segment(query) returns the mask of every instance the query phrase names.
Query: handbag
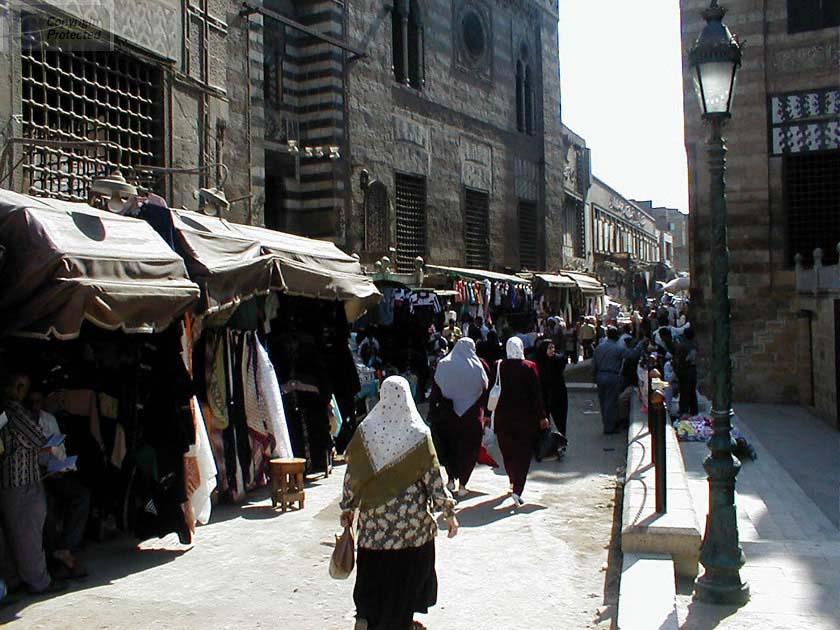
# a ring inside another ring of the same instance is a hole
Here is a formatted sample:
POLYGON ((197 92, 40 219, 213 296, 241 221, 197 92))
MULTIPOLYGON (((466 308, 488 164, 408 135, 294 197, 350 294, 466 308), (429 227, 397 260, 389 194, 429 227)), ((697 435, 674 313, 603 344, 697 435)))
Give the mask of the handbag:
POLYGON ((501 394, 500 371, 501 373, 501 361, 497 361, 496 368, 496 376, 495 383, 488 396, 487 409, 494 412, 497 407, 501 394))
POLYGON ((541 430, 537 438, 535 446, 535 459, 540 462, 547 457, 557 453, 561 446, 567 445, 567 440, 563 434, 551 428, 547 428, 541 430))
POLYGON ((497 440, 494 429, 492 421, 483 428, 482 444, 485 448, 489 448, 496 444, 497 440))
POLYGON ((355 563, 355 546, 352 532, 349 527, 345 526, 344 530, 340 537, 336 535, 336 544, 330 560, 329 569, 330 576, 335 579, 347 579, 353 570, 355 563))

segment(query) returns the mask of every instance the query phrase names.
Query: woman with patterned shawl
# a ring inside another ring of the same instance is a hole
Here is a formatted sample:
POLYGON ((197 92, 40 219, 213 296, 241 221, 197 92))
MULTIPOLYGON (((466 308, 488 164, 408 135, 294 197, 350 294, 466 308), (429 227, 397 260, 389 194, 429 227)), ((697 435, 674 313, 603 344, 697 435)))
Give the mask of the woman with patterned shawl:
POLYGON ((354 594, 357 616, 356 628, 374 630, 410 630, 424 627, 412 619, 415 612, 425 613, 437 600, 434 539, 438 529, 433 511, 443 511, 451 539, 457 534, 458 524, 454 514, 455 501, 445 487, 429 430, 415 407, 408 382, 403 377, 391 376, 382 383, 380 401, 360 425, 346 449, 347 463, 341 507, 341 525, 352 526, 354 510, 359 509, 357 571, 354 594))

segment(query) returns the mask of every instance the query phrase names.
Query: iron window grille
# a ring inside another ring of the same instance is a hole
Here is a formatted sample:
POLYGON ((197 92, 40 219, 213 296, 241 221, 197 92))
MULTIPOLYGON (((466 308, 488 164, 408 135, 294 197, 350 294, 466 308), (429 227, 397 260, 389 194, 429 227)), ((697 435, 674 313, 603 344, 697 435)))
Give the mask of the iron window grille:
POLYGON ((794 256, 799 253, 807 263, 813 263, 813 250, 820 247, 823 252, 823 264, 834 264, 838 262, 837 245, 840 240, 840 150, 802 154, 786 154, 783 158, 784 193, 787 215, 787 243, 788 263, 793 266, 794 256))
POLYGON ((538 266, 537 261, 538 255, 537 240, 538 236, 537 223, 537 206, 535 202, 519 201, 519 233, 520 267, 524 269, 536 270, 538 266))
POLYGON ((44 22, 39 16, 26 15, 22 21, 21 67, 22 113, 21 119, 22 135, 28 138, 48 140, 97 141, 120 146, 122 164, 116 162, 118 150, 107 148, 69 149, 39 146, 26 147, 22 161, 31 194, 75 201, 86 201, 92 180, 117 168, 140 164, 161 165, 162 95, 162 78, 160 69, 120 50, 83 50, 59 49, 42 38, 38 22, 44 22))
POLYGON ((398 272, 410 272, 414 270, 415 258, 426 255, 426 178, 400 174, 396 174, 395 180, 396 198, 396 267, 398 272))
POLYGON ((471 268, 488 269, 490 261, 489 248, 489 193, 465 188, 465 211, 464 215, 465 221, 465 234, 466 266, 471 268))

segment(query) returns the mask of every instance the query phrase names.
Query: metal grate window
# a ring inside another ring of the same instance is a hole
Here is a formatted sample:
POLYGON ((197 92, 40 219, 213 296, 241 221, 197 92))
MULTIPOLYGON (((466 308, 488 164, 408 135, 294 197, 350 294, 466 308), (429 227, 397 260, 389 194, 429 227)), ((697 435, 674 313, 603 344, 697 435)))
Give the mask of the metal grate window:
POLYGON ((471 268, 488 269, 490 260, 489 251, 489 197, 488 193, 465 188, 465 232, 466 266, 471 268))
POLYGON ((840 25, 840 2, 836 0, 787 0, 788 32, 793 33, 830 28, 840 25))
POLYGON ((813 263, 813 249, 822 248, 824 265, 838 263, 837 245, 840 240, 840 150, 819 153, 797 154, 785 154, 783 163, 784 191, 787 211, 789 264, 793 264, 793 257, 799 252, 807 263, 813 263))
POLYGON ((536 203, 523 201, 519 201, 519 237, 520 259, 520 268, 525 269, 536 270, 538 266, 537 263, 537 239, 538 235, 537 226, 537 208, 536 203))
POLYGON ((118 151, 108 147, 68 148, 26 147, 23 159, 23 168, 29 180, 29 193, 76 201, 87 201, 90 182, 95 178, 108 173, 118 166, 161 165, 160 135, 162 131, 161 111, 162 95, 160 70, 120 51, 58 49, 42 39, 37 16, 24 16, 21 56, 22 100, 22 132, 25 137, 49 140, 92 140, 113 143, 121 148, 120 165, 116 163, 118 151))
POLYGON ((426 255, 426 181, 424 177, 418 177, 396 174, 396 266, 398 272, 410 272, 414 270, 414 262, 416 257, 426 255))

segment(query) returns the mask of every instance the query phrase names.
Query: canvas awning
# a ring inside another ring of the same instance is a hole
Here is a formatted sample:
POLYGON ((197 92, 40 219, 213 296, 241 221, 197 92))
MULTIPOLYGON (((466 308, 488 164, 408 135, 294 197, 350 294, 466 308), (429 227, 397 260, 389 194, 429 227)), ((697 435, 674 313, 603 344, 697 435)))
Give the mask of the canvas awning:
POLYGON ((554 288, 559 288, 564 289, 575 288, 579 285, 572 279, 567 276, 559 274, 540 273, 533 276, 538 280, 542 282, 549 287, 554 288))
POLYGON ((683 276, 675 278, 662 286, 661 290, 665 292, 676 293, 683 291, 690 291, 690 276, 683 276))
POLYGON ((307 238, 263 228, 236 224, 235 228, 246 236, 259 242, 264 253, 278 257, 286 289, 289 294, 321 299, 344 300, 346 313, 349 320, 355 320, 369 307, 378 303, 381 298, 381 294, 371 279, 363 274, 359 261, 341 250, 332 242, 307 238))
POLYGON ((0 189, 0 242, 6 249, 5 264, 0 275, 0 333, 67 339, 77 337, 85 320, 106 329, 148 333, 162 330, 187 310, 199 297, 199 287, 188 278, 184 262, 145 221, 96 210, 85 204, 42 199, 0 189))
POLYGON ((427 265, 425 270, 429 273, 441 273, 458 276, 466 278, 474 278, 480 280, 490 279, 489 280, 508 282, 519 284, 530 284, 529 281, 518 276, 500 273, 487 270, 454 267, 435 265, 427 265))
POLYGON ((184 260, 190 276, 201 288, 202 296, 198 309, 201 314, 210 314, 231 306, 256 295, 263 295, 272 290, 285 290, 285 285, 278 257, 272 254, 264 254, 261 245, 257 240, 247 237, 233 225, 222 219, 184 210, 172 210, 176 250, 184 260))
POLYGON ((602 296, 605 294, 605 290, 602 284, 596 279, 590 276, 577 272, 563 271, 561 274, 571 279, 578 287, 584 295, 589 297, 598 296, 602 296))

